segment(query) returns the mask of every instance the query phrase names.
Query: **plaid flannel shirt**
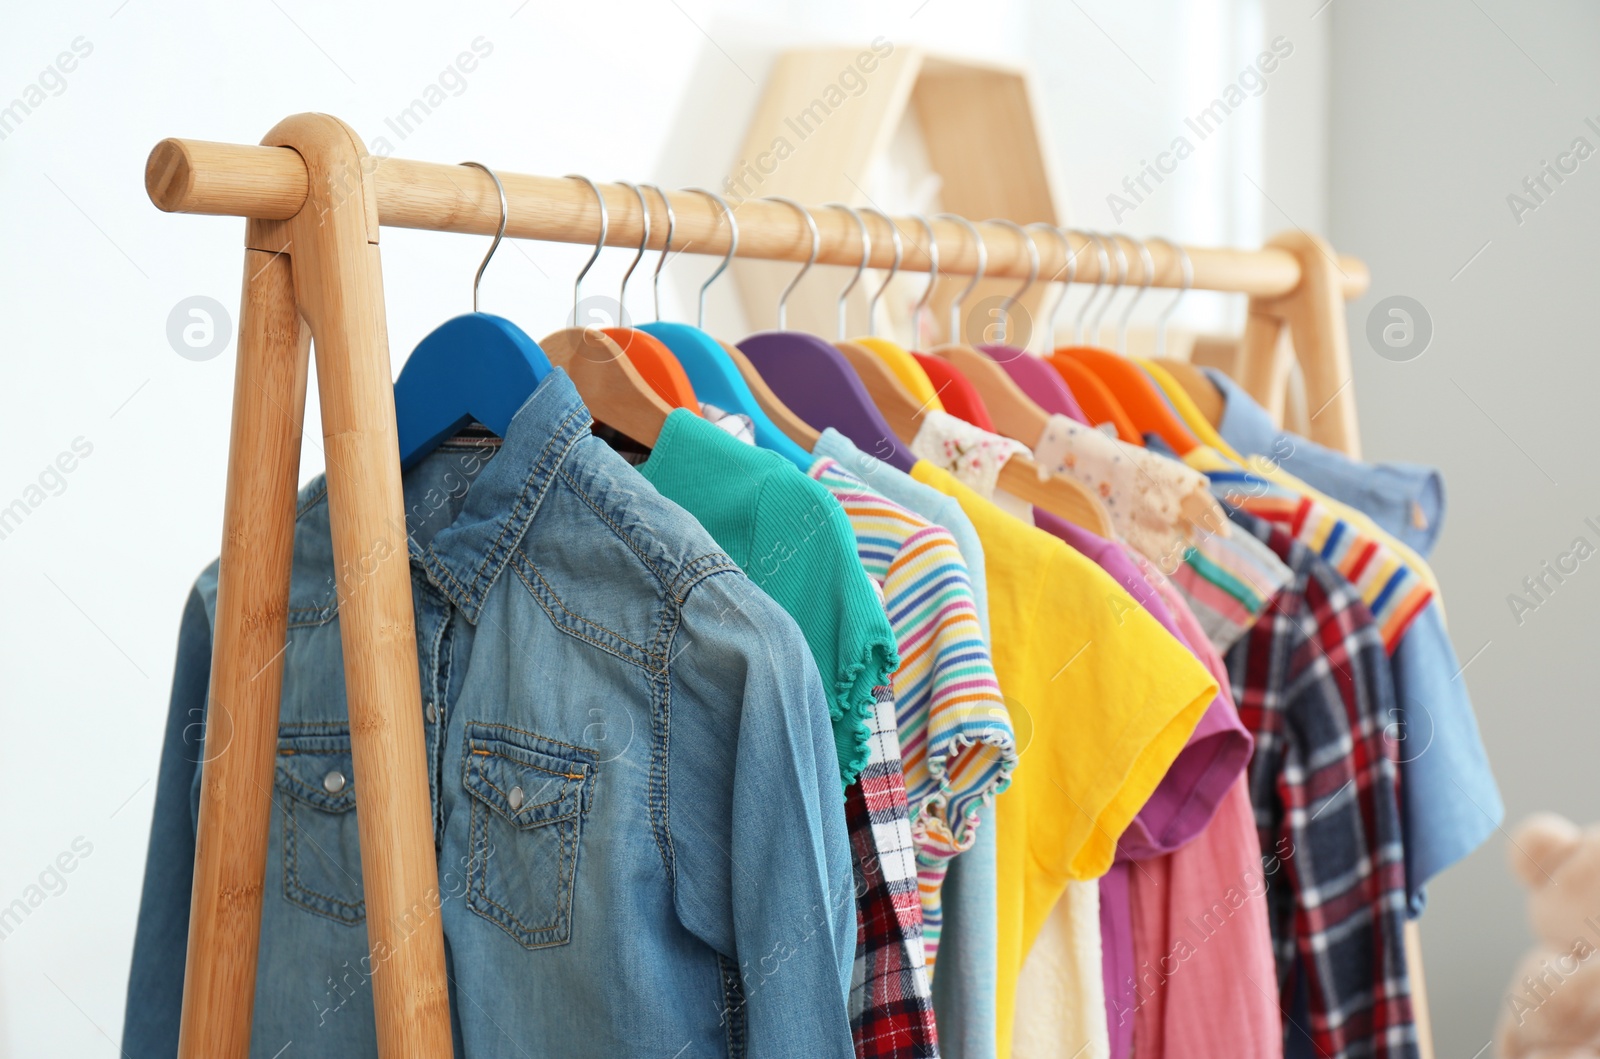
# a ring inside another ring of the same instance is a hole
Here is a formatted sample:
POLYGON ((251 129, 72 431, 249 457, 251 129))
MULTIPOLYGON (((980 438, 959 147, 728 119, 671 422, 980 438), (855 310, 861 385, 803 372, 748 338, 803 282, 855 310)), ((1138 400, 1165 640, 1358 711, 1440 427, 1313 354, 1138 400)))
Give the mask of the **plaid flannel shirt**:
POLYGON ((1334 1059, 1409 1059, 1418 1053, 1403 943, 1406 897, 1394 741, 1384 735, 1397 712, 1382 636, 1357 591, 1325 561, 1273 523, 1238 512, 1229 513, 1242 528, 1268 544, 1295 574, 1246 637, 1228 653, 1227 663, 1240 716, 1257 740, 1248 775, 1261 845, 1282 1010, 1291 1012, 1300 974, 1306 978, 1310 1037, 1319 1055, 1334 1059))
POLYGON ((858 1059, 935 1059, 939 1055, 929 975, 924 950, 915 845, 910 828, 892 687, 876 688, 876 704, 871 724, 868 761, 858 779, 845 789, 845 807, 856 875, 858 934, 849 1010, 858 1059))
POLYGON ((866 767, 845 792, 845 821, 850 829, 850 849, 856 869, 856 968, 850 982, 850 1028, 856 1038, 856 1057, 869 1059, 939 1059, 939 1034, 933 1023, 933 994, 922 939, 922 899, 917 892, 917 847, 910 836, 910 820, 906 812, 906 778, 901 772, 899 729, 894 718, 894 688, 878 688, 866 767))

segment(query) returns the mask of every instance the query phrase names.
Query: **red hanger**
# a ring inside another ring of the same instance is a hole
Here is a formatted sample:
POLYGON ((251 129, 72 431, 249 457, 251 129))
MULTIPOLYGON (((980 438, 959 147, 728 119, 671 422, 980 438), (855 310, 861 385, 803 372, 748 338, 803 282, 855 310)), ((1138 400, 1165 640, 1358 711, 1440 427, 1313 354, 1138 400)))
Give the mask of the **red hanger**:
POLYGON ((913 351, 912 355, 932 382, 945 411, 965 421, 992 433, 998 432, 981 397, 972 383, 948 361, 936 356, 913 351))

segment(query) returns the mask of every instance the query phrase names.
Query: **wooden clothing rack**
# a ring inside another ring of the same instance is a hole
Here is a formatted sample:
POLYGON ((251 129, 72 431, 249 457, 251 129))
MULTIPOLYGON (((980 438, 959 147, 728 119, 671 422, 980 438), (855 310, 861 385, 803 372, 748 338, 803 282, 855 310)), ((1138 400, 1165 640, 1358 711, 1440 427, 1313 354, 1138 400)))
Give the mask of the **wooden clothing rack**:
MULTIPOLYGON (((501 223, 500 198, 491 176, 477 168, 370 156, 350 127, 329 115, 301 114, 283 120, 256 146, 169 139, 155 146, 146 165, 146 192, 162 211, 247 217, 245 261, 206 739, 226 738, 226 754, 209 749, 201 790, 179 1056, 201 1059, 248 1056, 271 804, 300 450, 310 347, 315 342, 354 769, 362 779, 360 843, 379 1051, 386 1057, 448 1057, 452 1046, 397 439, 379 249, 381 226, 492 235, 501 223), (362 569, 360 586, 346 585, 344 571, 362 569)), ((1366 268, 1311 235, 1294 231, 1254 251, 1189 248, 1194 288, 1250 294, 1250 318, 1234 373, 1267 408, 1279 411, 1290 364, 1278 353, 1286 329, 1304 374, 1314 439, 1353 453, 1357 439, 1344 306, 1368 284, 1366 268)), ((602 226, 593 193, 580 181, 504 173, 506 236, 593 244, 602 226)), ((811 236, 792 208, 777 202, 745 201, 738 206, 738 256, 804 262, 811 236)), ((675 249, 726 254, 730 233, 716 205, 702 194, 677 193, 675 249)), ((817 209, 821 263, 856 265, 862 256, 859 229, 841 211, 817 209)), ((602 187, 610 219, 607 244, 637 248, 643 233, 640 199, 623 186, 602 187)), ((977 250, 959 224, 934 221, 941 271, 969 276, 977 269, 977 250)), ((995 229, 988 245, 988 276, 1027 277, 1028 256, 1018 236, 995 229)), ((1182 286, 1182 264, 1173 248, 1152 243, 1156 287, 1182 286)), ((1066 263, 1057 240, 1039 240, 1040 274, 1049 277, 1066 263)), ((884 238, 873 237, 872 266, 886 268, 893 261, 884 221, 867 216, 884 238)), ((928 271, 927 251, 907 238, 901 269, 928 271)), ((1418 952, 1411 944, 1421 1032, 1427 1038, 1418 952)), ((1077 281, 1097 281, 1097 256, 1077 257, 1077 281)), ((665 225, 655 224, 648 245, 662 250, 665 225)), ((919 233, 921 223, 905 220, 895 225, 919 233)))

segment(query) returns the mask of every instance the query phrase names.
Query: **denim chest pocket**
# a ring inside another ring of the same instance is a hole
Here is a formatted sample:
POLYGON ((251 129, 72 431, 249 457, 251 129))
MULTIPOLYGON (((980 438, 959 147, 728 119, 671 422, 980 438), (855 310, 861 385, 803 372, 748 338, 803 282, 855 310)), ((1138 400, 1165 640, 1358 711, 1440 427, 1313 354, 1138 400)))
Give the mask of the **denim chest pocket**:
POLYGON ((346 925, 359 925, 365 919, 353 769, 349 736, 345 731, 312 730, 286 725, 280 730, 275 777, 276 799, 282 819, 283 890, 285 899, 307 910, 346 925))
POLYGON ((572 905, 583 822, 591 806, 597 770, 597 752, 502 725, 470 723, 465 728, 463 782, 471 802, 467 905, 473 912, 494 923, 525 948, 536 949, 570 942, 572 905))

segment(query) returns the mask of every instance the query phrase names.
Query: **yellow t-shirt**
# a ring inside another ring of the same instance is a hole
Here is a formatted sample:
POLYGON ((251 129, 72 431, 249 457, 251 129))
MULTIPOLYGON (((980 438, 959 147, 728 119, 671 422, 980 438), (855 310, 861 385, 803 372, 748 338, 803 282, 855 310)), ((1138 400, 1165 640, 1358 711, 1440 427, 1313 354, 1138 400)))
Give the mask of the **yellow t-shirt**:
POLYGON ((1091 880, 1108 871, 1120 836, 1154 791, 1217 692, 1217 685, 1199 661, 1096 564, 1050 534, 1022 523, 926 460, 911 469, 913 478, 958 500, 984 546, 994 668, 1017 731, 1021 757, 1008 790, 996 798, 998 949, 996 1005, 998 1059, 1010 1057, 1017 983, 1027 952, 1070 880, 1091 880))

